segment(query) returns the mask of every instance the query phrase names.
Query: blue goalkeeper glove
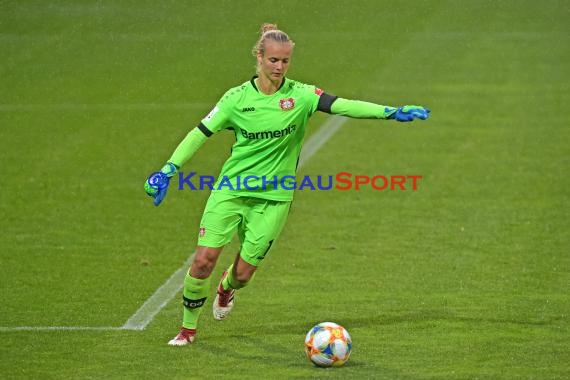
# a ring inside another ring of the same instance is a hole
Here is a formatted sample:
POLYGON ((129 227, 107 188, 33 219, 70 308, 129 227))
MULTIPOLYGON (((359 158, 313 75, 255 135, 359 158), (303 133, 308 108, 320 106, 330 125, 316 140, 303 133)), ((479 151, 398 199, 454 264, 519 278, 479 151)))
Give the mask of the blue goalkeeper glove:
POLYGON ((145 182, 144 187, 146 193, 153 198, 153 202, 155 206, 158 206, 162 201, 166 195, 171 176, 174 176, 179 167, 169 162, 158 172, 152 173, 145 182))
POLYGON ((394 119, 401 122, 406 122, 413 121, 415 117, 425 121, 429 117, 430 111, 429 109, 420 106, 412 105, 408 105, 397 108, 386 107, 385 111, 388 114, 387 119, 394 119))

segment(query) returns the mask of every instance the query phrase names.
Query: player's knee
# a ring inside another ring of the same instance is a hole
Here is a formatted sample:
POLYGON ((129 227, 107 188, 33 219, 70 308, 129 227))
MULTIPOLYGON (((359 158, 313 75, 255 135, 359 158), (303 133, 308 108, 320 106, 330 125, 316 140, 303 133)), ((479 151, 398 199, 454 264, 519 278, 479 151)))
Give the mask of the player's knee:
POLYGON ((193 277, 198 278, 205 278, 209 277, 212 272, 216 262, 216 260, 212 258, 205 254, 196 253, 193 261, 191 267, 191 273, 193 277))
POLYGON ((245 284, 251 280, 255 272, 256 268, 256 267, 249 265, 238 265, 233 274, 234 279, 238 282, 242 284, 245 284))
POLYGON ((235 276, 235 280, 242 284, 249 282, 249 281, 253 275, 253 273, 248 273, 238 272, 235 276))

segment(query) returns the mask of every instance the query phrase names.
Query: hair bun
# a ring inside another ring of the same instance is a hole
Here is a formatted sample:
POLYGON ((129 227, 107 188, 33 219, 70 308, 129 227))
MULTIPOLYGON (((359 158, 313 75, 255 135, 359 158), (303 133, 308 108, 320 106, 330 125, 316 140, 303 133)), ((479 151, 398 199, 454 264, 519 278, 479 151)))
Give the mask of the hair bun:
POLYGON ((273 30, 278 30, 278 28, 276 24, 268 23, 264 23, 261 27, 261 35, 262 35, 267 32, 273 30))
POLYGON ((264 23, 261 27, 260 33, 260 37, 254 46, 252 50, 252 55, 257 58, 261 53, 262 57, 265 51, 265 41, 273 41, 279 43, 289 43, 292 49, 294 47, 294 43, 284 31, 279 30, 276 24, 264 23))

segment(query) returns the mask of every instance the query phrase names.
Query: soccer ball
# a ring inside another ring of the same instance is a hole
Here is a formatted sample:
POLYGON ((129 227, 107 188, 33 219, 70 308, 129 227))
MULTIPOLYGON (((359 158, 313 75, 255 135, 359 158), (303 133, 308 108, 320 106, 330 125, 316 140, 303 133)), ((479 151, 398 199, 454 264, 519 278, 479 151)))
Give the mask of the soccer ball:
POLYGON ((341 326, 332 322, 323 322, 313 327, 307 334, 305 340, 305 351, 307 356, 311 362, 320 367, 333 367, 340 366, 348 361, 352 347, 352 342, 349 333, 341 326))

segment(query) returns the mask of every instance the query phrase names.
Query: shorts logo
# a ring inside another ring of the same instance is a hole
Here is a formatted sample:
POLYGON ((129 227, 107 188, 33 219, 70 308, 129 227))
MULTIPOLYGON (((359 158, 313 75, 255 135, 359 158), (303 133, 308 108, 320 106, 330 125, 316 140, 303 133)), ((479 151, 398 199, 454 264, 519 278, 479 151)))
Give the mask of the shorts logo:
POLYGON ((293 98, 290 98, 286 99, 281 99, 279 102, 280 108, 284 111, 288 111, 294 108, 295 104, 295 102, 293 98))
POLYGON ((206 228, 204 227, 200 227, 199 231, 199 235, 200 237, 204 237, 206 233, 206 228))
POLYGON ((323 90, 319 88, 315 88, 315 94, 319 96, 321 96, 322 95, 324 91, 323 90))

